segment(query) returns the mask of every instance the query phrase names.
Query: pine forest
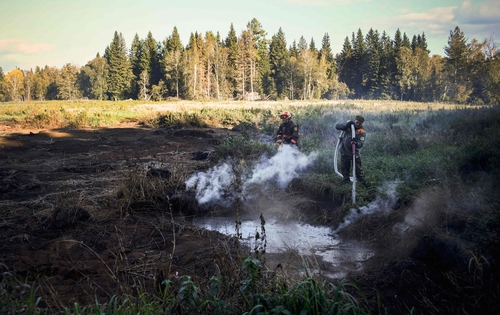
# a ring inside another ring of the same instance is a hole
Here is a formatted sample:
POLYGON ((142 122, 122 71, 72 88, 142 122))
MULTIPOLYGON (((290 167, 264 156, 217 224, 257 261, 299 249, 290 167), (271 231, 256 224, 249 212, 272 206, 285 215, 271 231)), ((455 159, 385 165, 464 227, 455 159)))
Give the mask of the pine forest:
POLYGON ((491 38, 483 40, 468 39, 458 26, 449 33, 448 42, 443 44, 445 56, 430 55, 425 34, 408 35, 398 29, 392 37, 384 31, 370 29, 366 34, 360 29, 345 38, 342 50, 334 56, 329 36, 326 32, 320 43, 303 38, 288 44, 282 28, 270 38, 258 20, 254 18, 238 36, 232 24, 226 37, 208 31, 204 34, 192 33, 184 47, 176 27, 163 41, 156 40, 150 31, 144 39, 136 34, 129 47, 121 33, 116 30, 111 42, 104 51, 81 67, 68 63, 60 69, 48 66, 31 69, 17 69, 4 73, 0 66, 0 101, 67 100, 93 99, 98 100, 140 100, 161 101, 171 99, 196 100, 267 100, 375 99, 426 102, 450 102, 464 104, 500 104, 500 45, 491 38))

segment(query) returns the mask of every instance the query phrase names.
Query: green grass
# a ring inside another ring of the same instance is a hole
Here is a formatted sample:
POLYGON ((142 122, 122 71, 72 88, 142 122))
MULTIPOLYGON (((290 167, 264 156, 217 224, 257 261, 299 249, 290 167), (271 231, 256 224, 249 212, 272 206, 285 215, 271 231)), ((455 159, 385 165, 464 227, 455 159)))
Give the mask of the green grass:
POLYGON ((276 274, 267 274, 259 260, 248 257, 243 259, 238 289, 233 287, 234 278, 226 283, 223 277, 218 276, 211 277, 207 286, 203 289, 188 276, 179 277, 175 282, 171 280, 164 280, 159 288, 150 293, 144 292, 136 296, 119 296, 113 295, 107 303, 101 303, 97 302, 93 305, 82 305, 75 303, 70 307, 64 307, 60 309, 48 309, 41 306, 41 298, 36 299, 36 289, 20 281, 2 266, 4 274, 0 283, 0 311, 4 314, 54 314, 89 315, 107 314, 111 315, 162 314, 333 314, 369 314, 360 307, 358 301, 345 288, 356 286, 342 279, 337 285, 325 280, 318 280, 311 276, 305 267, 305 277, 292 286, 286 285, 287 280, 276 274))

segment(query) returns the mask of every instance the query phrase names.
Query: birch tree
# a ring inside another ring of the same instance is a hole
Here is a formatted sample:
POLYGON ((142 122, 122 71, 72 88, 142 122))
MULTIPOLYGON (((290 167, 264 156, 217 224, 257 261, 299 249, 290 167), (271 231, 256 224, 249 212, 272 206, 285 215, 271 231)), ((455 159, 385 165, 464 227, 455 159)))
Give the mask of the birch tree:
POLYGON ((20 69, 15 69, 8 72, 5 76, 3 83, 3 87, 9 97, 10 101, 16 101, 16 102, 21 100, 21 96, 23 92, 24 78, 23 73, 20 69))
POLYGON ((31 101, 33 90, 33 82, 34 74, 32 70, 25 70, 23 71, 24 79, 24 100, 29 102, 30 101, 31 101))
POLYGON ((148 93, 149 91, 149 73, 145 70, 143 70, 140 75, 137 83, 139 87, 139 96, 138 94, 139 99, 144 100, 149 100, 150 97, 148 93))

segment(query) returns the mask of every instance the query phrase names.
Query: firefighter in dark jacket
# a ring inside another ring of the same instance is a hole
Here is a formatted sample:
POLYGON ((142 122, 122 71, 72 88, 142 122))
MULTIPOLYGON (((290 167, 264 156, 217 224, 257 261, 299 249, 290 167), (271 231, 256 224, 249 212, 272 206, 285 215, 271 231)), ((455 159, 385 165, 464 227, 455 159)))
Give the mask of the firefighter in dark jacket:
POLYGON ((278 146, 282 144, 287 144, 298 145, 299 136, 298 125, 291 120, 291 115, 289 111, 284 111, 280 116, 282 122, 279 127, 277 134, 277 140, 276 142, 278 146))
POLYGON ((352 144, 355 144, 356 177, 359 182, 366 186, 366 184, 359 151, 363 146, 366 137, 366 133, 362 125, 364 121, 364 117, 357 115, 354 121, 351 120, 346 123, 337 124, 335 129, 344 131, 344 136, 340 139, 341 143, 340 149, 341 157, 341 173, 344 179, 344 182, 349 182, 350 180, 349 176, 352 163, 353 154, 352 149, 352 144), (355 138, 352 139, 351 125, 354 125, 355 129, 355 138))

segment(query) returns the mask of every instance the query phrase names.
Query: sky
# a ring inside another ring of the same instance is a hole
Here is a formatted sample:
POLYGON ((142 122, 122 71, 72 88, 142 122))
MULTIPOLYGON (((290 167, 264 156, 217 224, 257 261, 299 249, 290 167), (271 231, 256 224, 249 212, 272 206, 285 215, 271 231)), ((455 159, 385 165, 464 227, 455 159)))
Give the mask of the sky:
POLYGON ((0 0, 0 66, 5 74, 16 68, 24 70, 47 66, 60 68, 67 63, 82 67, 99 53, 102 57, 106 47, 111 43, 115 31, 122 33, 128 49, 136 33, 143 40, 150 31, 156 41, 162 41, 172 34, 173 28, 177 27, 183 46, 187 44, 190 34, 196 32, 204 34, 208 31, 218 32, 223 39, 227 37, 232 23, 238 37, 252 19, 256 18, 267 33, 266 38, 270 39, 282 28, 289 46, 303 36, 309 44, 312 38, 317 48, 321 47, 323 36, 328 33, 333 54, 340 53, 345 39, 360 29, 364 35, 372 28, 380 33, 384 31, 393 39, 397 29, 411 38, 424 32, 431 54, 443 55, 451 31, 458 25, 469 42, 473 39, 483 40, 493 38, 496 42, 500 42, 500 0, 280 0, 136 0, 0 0))

